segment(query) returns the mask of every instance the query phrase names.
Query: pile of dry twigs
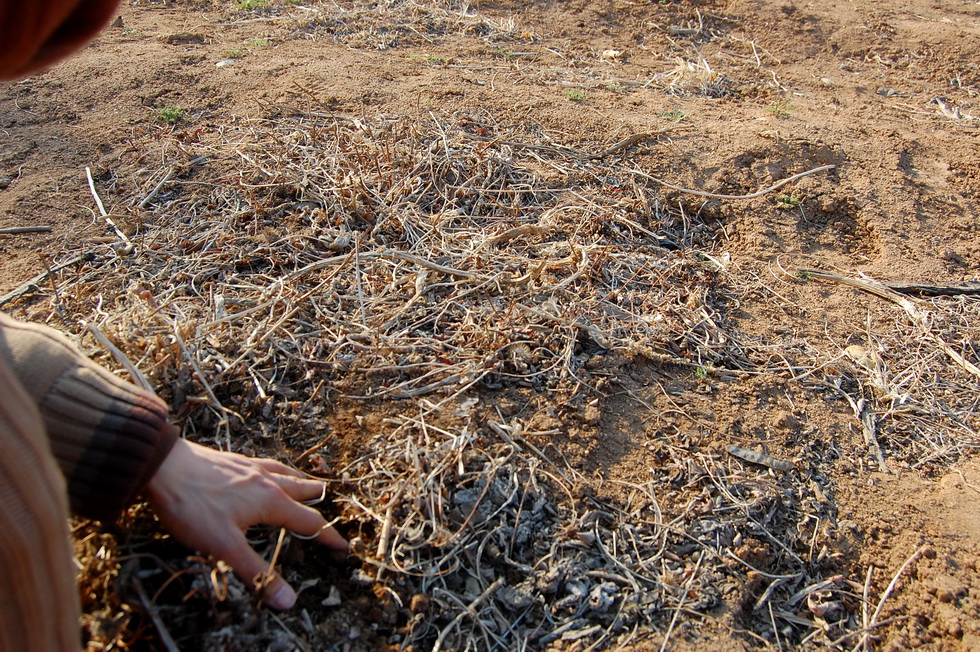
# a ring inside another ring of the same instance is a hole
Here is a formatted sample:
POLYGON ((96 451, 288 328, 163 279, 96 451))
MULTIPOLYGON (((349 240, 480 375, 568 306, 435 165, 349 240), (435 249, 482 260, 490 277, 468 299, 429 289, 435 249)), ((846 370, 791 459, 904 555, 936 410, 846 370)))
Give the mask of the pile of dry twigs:
MULTIPOLYGON (((915 430, 968 406, 943 404, 944 385, 932 384, 932 403, 920 399, 897 353, 842 351, 831 373, 827 353, 801 342, 785 344, 780 364, 769 345, 744 336, 730 322, 728 306, 737 300, 727 256, 691 242, 691 218, 665 210, 657 182, 617 155, 632 145, 589 151, 553 141, 544 130, 497 124, 488 114, 366 120, 268 105, 262 118, 244 120, 210 134, 176 135, 165 142, 160 166, 92 177, 93 192, 114 197, 101 216, 116 233, 112 244, 84 243, 45 282, 19 298, 21 311, 69 330, 108 365, 130 364, 130 374, 168 399, 187 436, 224 448, 274 454, 330 481, 340 528, 354 539, 354 560, 339 565, 299 552, 285 572, 304 588, 298 613, 280 616, 255 607, 232 577, 202 560, 163 559, 147 516, 131 516, 136 532, 113 553, 126 562, 106 568, 107 544, 93 533, 79 542, 99 545, 97 576, 117 576, 116 593, 139 590, 90 623, 92 639, 135 641, 143 630, 132 612, 149 614, 163 644, 211 649, 332 649, 385 642, 415 649, 537 649, 577 643, 592 650, 651 636, 665 644, 726 606, 750 642, 852 644, 875 622, 860 622, 861 586, 844 577, 828 545, 836 535, 835 509, 820 487, 827 480, 806 455, 790 462, 735 449, 733 455, 713 455, 693 433, 677 432, 646 443, 652 462, 640 482, 589 477, 567 461, 559 441, 570 423, 591 423, 615 388, 624 362, 670 367, 694 378, 780 372, 823 384, 851 370, 838 389, 860 382, 870 401, 892 401, 892 418, 915 430), (504 394, 551 407, 537 420, 496 402, 504 394), (344 434, 336 426, 338 405, 371 426, 363 435, 344 434), (899 409, 915 403, 928 414, 899 409)), ((958 314, 976 308, 963 299, 958 314)))

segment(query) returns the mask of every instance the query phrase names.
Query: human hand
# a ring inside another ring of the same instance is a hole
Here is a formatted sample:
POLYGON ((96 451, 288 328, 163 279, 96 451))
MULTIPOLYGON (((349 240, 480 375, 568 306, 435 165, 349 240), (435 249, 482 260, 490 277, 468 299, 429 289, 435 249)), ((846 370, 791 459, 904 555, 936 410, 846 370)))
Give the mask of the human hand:
MULTIPOLYGON (((251 548, 245 536, 245 529, 258 524, 277 525, 303 536, 315 535, 316 540, 336 550, 346 551, 349 545, 326 521, 318 511, 299 502, 316 499, 322 495, 324 483, 306 478, 299 472, 275 461, 219 451, 179 439, 146 487, 147 498, 162 525, 178 541, 188 547, 226 562, 242 580, 254 588, 256 579, 269 571, 269 564, 251 548)), ((263 599, 276 609, 288 609, 296 602, 296 593, 276 572, 269 582, 264 581, 263 599)))

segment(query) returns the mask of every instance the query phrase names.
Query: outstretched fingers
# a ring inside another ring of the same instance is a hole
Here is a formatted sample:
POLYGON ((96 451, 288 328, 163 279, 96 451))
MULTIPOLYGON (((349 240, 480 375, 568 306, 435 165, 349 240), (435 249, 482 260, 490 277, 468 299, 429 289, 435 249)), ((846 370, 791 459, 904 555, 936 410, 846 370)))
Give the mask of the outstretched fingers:
POLYGON ((239 578, 251 587, 262 589, 262 599, 271 607, 281 610, 289 609, 295 604, 297 595, 290 585, 273 568, 271 577, 266 574, 270 572, 269 564, 249 544, 243 532, 236 530, 225 534, 224 541, 211 553, 217 558, 227 563, 239 578), (257 586, 257 582, 262 582, 262 587, 257 586))
POLYGON ((238 576, 253 586, 259 585, 268 604, 276 608, 289 608, 296 601, 295 593, 281 577, 274 573, 262 582, 255 579, 270 572, 268 563, 249 546, 243 532, 255 525, 280 526, 301 536, 315 537, 317 541, 339 551, 347 551, 347 542, 331 527, 317 510, 305 505, 302 501, 318 501, 325 496, 324 484, 282 464, 214 450, 179 439, 147 485, 147 496, 163 527, 184 545, 227 562, 238 576))
POLYGON ((310 504, 315 504, 322 501, 326 495, 326 486, 324 482, 310 478, 301 472, 278 461, 260 458, 253 458, 254 462, 271 476, 274 480, 292 499, 310 504))
POLYGON ((296 469, 276 460, 265 458, 253 457, 248 459, 265 470, 269 472, 303 479, 308 477, 304 473, 296 469))
POLYGON ((302 538, 314 538, 319 542, 339 551, 348 551, 348 543, 334 528, 330 526, 321 513, 314 508, 289 500, 273 507, 274 511, 263 521, 269 524, 282 526, 302 538))

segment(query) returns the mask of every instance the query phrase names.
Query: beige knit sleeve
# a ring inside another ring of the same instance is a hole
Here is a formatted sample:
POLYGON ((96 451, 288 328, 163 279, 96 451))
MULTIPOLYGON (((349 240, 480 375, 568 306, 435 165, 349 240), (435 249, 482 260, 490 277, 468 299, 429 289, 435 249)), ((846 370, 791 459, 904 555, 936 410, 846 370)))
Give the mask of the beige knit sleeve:
POLYGON ((152 393, 122 380, 88 359, 63 336, 47 327, 16 321, 0 313, 0 357, 10 368, 35 402, 46 428, 52 451, 66 480, 72 512, 100 520, 112 520, 134 500, 170 451, 178 435, 177 429, 167 421, 167 406, 152 393))
POLYGON ((68 524, 68 509, 64 480, 54 460, 37 411, 19 381, 0 360, 0 483, 0 650, 23 652, 78 652, 81 647, 78 622, 79 596, 74 579, 76 569, 73 563, 68 524))

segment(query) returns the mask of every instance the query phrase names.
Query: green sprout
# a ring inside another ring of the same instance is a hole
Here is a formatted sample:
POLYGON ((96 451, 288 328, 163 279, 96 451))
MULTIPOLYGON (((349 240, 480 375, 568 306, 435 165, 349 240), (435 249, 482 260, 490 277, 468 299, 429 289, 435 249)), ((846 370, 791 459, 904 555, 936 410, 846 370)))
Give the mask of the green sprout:
POLYGON ((665 110, 658 113, 658 116, 665 119, 671 120, 675 122, 680 122, 686 118, 687 116, 685 112, 677 108, 667 111, 665 110))
POLYGON ((777 207, 781 210, 790 210, 799 206, 802 200, 796 197, 788 195, 781 195, 777 197, 777 207))
POLYGON ((178 106, 168 106, 157 110, 154 117, 155 122, 162 124, 176 125, 177 124, 185 121, 186 119, 183 109, 178 106))
POLYGON ((582 102, 586 100, 587 96, 586 92, 581 89, 567 89, 564 93, 566 97, 570 100, 574 102, 582 102))
POLYGON ((714 362, 708 361, 701 365, 696 366, 694 370, 694 374, 697 379, 704 381, 713 373, 714 373, 716 368, 714 362))
POLYGON ((517 58, 518 54, 510 50, 503 48, 497 48, 492 51, 492 55, 499 58, 517 58))
POLYGON ((778 118, 784 119, 790 117, 794 107, 790 104, 785 102, 775 102, 767 108, 768 111, 778 118))

